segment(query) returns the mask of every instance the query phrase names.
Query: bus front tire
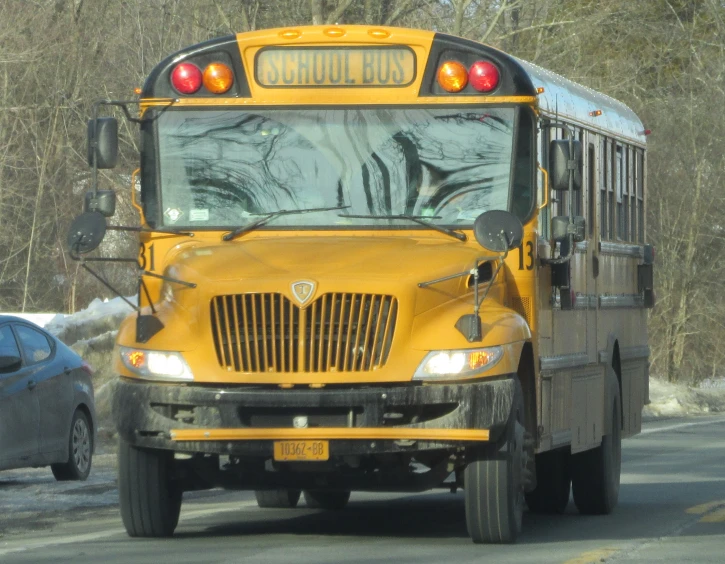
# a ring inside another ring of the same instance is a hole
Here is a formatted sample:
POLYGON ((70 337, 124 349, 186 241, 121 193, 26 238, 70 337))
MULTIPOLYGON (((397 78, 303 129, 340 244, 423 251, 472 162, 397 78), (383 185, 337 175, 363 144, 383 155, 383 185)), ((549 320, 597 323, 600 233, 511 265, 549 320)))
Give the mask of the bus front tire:
POLYGON ((607 411, 611 418, 609 433, 603 436, 599 447, 571 456, 572 486, 574 502, 580 513, 590 515, 602 515, 611 513, 618 501, 621 469, 621 425, 622 415, 619 385, 614 371, 610 367, 607 377, 609 389, 609 403, 607 411))
POLYGON ((297 506, 301 494, 300 490, 277 489, 279 490, 255 490, 255 495, 259 508, 293 508, 297 506))
POLYGON ((168 537, 172 535, 178 523, 181 505, 182 494, 173 477, 173 453, 169 451, 144 449, 136 448, 121 439, 119 449, 118 461, 119 481, 119 498, 122 520, 129 537, 168 537))
POLYGON ((469 535, 474 543, 514 543, 521 531, 524 500, 524 473, 526 462, 524 446, 525 430, 523 398, 520 385, 517 380, 516 390, 510 416, 506 428, 505 442, 498 452, 491 454, 483 450, 474 452, 464 471, 464 487, 466 522, 469 535))
POLYGON ((524 495, 529 509, 532 513, 545 514, 560 514, 564 512, 569 502, 571 486, 571 480, 569 466, 570 455, 568 449, 561 449, 543 453, 536 455, 536 470, 537 486, 535 490, 524 495))

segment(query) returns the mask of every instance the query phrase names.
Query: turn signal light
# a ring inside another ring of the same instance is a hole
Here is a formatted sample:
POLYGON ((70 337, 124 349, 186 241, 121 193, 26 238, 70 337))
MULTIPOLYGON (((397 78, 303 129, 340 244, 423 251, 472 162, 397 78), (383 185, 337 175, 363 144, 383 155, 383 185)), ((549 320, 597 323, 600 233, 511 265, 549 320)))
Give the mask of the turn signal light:
POLYGON ((500 78, 499 72, 496 66, 489 62, 485 61, 477 61, 471 67, 469 73, 469 82, 475 89, 481 92, 490 92, 498 86, 500 78))
POLYGON ((231 70, 227 65, 217 62, 208 64, 203 73, 203 83, 207 90, 215 94, 221 94, 226 92, 231 88, 233 81, 233 74, 231 70))
POLYGON ((171 74, 171 82, 173 87, 181 94, 194 94, 201 88, 202 82, 202 72, 197 66, 192 63, 184 62, 177 65, 173 70, 171 74))
POLYGON ((461 91, 466 85, 468 81, 468 74, 467 70, 461 63, 454 61, 447 61, 440 66, 437 77, 439 85, 445 90, 452 93, 461 91))

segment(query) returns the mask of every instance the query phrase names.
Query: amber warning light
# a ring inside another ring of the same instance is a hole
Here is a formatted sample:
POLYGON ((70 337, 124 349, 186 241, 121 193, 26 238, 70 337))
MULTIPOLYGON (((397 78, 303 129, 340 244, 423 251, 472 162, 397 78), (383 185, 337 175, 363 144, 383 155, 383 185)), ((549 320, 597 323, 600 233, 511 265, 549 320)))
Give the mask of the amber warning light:
POLYGON ((222 94, 228 91, 232 86, 234 78, 233 73, 229 67, 223 63, 215 62, 210 63, 203 71, 195 64, 188 62, 183 62, 175 66, 170 75, 171 83, 175 90, 181 94, 191 95, 196 93, 201 89, 202 85, 210 92, 214 94, 222 94))
POLYGON ((349 88, 372 87, 402 87, 412 84, 416 75, 416 60, 414 52, 406 46, 374 47, 342 47, 272 47, 263 49, 257 54, 255 62, 255 78, 258 84, 267 87, 334 87, 349 88))
POLYGON ((438 82, 441 87, 448 92, 453 93, 460 92, 469 84, 476 90, 483 93, 489 93, 496 89, 500 80, 500 74, 498 69, 493 63, 486 61, 478 61, 472 64, 468 70, 461 62, 454 61, 446 61, 440 65, 437 76, 438 82))

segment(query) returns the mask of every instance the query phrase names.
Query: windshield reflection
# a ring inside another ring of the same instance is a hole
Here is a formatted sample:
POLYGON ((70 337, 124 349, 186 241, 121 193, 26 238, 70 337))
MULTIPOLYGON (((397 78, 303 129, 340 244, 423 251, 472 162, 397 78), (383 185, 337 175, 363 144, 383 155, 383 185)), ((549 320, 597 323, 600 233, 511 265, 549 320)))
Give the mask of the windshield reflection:
MULTIPOLYGON (((327 109, 240 111, 221 110, 167 111, 157 120, 164 225, 204 228, 245 226, 262 215, 281 210, 349 206, 349 215, 409 215, 430 217, 433 223, 458 227, 470 226, 477 215, 490 209, 511 209, 510 196, 515 108, 489 108, 478 110, 414 108, 349 110, 327 109)), ((274 226, 314 227, 365 226, 379 230, 382 222, 356 218, 342 218, 334 211, 306 214, 291 214, 275 219, 274 226)), ((389 225, 411 225, 408 221, 391 219, 389 225)))

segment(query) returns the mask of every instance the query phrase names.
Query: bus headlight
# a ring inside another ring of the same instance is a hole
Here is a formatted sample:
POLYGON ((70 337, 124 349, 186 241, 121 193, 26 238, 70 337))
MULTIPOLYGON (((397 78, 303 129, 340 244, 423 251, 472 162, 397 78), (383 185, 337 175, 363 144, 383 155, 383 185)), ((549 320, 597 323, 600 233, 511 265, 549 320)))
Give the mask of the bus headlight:
POLYGON ((127 369, 140 377, 151 380, 180 381, 193 381, 194 377, 189 367, 179 352, 157 351, 131 348, 123 346, 119 348, 122 363, 127 369))
POLYGON ((478 349, 437 351, 432 351, 425 357, 413 376, 413 380, 454 380, 474 377, 491 368, 499 362, 503 356, 503 346, 498 346, 478 349))

